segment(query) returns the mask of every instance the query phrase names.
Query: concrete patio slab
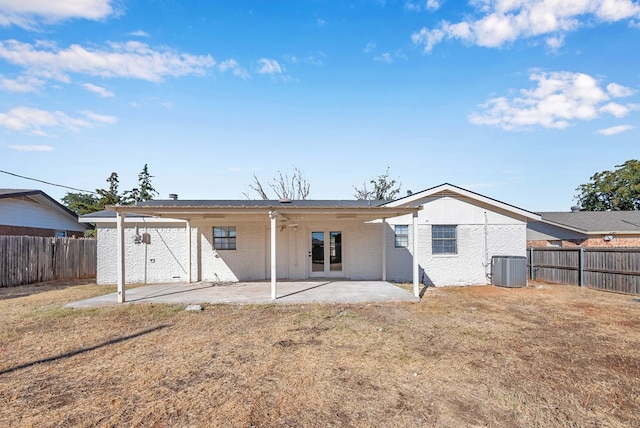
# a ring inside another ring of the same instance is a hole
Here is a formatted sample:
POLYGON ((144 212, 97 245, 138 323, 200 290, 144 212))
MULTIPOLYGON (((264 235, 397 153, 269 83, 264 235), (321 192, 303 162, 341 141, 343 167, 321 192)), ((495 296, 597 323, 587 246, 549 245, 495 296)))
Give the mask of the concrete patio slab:
MULTIPOLYGON (((242 282, 225 285, 208 282, 189 283, 177 283, 149 285, 126 290, 126 304, 155 303, 180 304, 261 304, 274 303, 270 294, 270 282, 242 282)), ((379 302, 416 302, 420 300, 407 291, 385 281, 317 280, 319 281, 287 281, 278 283, 276 304, 320 303, 356 303, 379 302)), ((79 308, 117 305, 117 293, 112 293, 80 301, 69 303, 66 307, 79 308)))

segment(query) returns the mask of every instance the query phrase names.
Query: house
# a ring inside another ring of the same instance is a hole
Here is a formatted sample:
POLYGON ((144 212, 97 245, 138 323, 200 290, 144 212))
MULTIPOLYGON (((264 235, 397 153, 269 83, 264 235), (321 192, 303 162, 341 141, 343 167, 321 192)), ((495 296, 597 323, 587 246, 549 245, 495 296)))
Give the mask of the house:
POLYGON ((280 279, 345 278, 353 280, 385 280, 413 282, 416 295, 419 283, 431 285, 465 285, 490 283, 490 261, 493 255, 526 256, 526 222, 541 220, 539 215, 446 183, 393 201, 317 200, 151 200, 132 206, 111 206, 108 210, 82 216, 80 222, 96 223, 98 244, 97 283, 118 283, 124 292, 124 283, 272 280, 272 298, 275 298, 275 282, 280 279))
POLYGON ((527 230, 527 246, 532 247, 572 247, 576 246, 589 247, 640 247, 640 211, 581 211, 575 206, 571 212, 540 212, 541 220, 528 223, 527 230))
POLYGON ((52 237, 56 236, 83 237, 85 231, 89 228, 84 224, 79 224, 77 215, 40 190, 8 189, 0 189, 0 235, 22 235, 52 237))

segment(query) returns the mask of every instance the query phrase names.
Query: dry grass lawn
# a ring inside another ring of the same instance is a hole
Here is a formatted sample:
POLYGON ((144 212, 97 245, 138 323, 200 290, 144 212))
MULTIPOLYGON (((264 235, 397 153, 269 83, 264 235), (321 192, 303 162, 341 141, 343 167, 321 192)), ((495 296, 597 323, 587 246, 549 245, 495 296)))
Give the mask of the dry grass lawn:
POLYGON ((136 305, 94 309, 65 309, 68 302, 111 291, 103 286, 78 283, 0 289, 0 427, 132 426, 151 427, 221 426, 400 427, 434 426, 550 427, 605 427, 640 426, 640 298, 565 286, 541 285, 520 289, 503 289, 489 286, 429 290, 419 304, 400 304, 219 306, 207 304, 201 313, 186 312, 182 306, 136 305))

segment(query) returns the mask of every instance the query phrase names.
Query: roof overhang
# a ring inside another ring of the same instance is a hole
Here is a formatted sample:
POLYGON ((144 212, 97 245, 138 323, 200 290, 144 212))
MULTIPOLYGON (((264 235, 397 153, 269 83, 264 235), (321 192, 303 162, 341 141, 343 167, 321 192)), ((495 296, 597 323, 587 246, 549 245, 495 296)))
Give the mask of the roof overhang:
MULTIPOLYGON (((328 219, 370 221, 396 217, 417 212, 422 207, 398 207, 376 206, 354 207, 316 206, 311 207, 301 206, 225 206, 130 206, 117 205, 105 207, 108 209, 124 215, 130 214, 152 217, 157 221, 171 220, 194 221, 212 219, 228 218, 254 220, 269 220, 269 215, 273 213, 282 218, 301 219, 328 219)), ((151 220, 147 217, 145 221, 151 220)))

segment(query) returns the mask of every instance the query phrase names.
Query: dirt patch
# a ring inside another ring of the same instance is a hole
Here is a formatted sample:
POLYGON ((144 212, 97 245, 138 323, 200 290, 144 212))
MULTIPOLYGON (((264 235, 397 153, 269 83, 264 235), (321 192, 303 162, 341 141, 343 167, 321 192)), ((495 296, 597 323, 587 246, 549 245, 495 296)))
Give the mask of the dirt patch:
POLYGON ((203 312, 186 312, 182 306, 158 305, 126 305, 95 309, 66 309, 67 302, 113 291, 94 284, 55 284, 36 290, 18 287, 0 295, 13 297, 0 300, 0 426, 323 426, 492 426, 496 427, 531 426, 640 426, 640 305, 633 297, 566 286, 536 285, 521 289, 478 287, 429 289, 420 303, 410 304, 204 306, 203 312))

